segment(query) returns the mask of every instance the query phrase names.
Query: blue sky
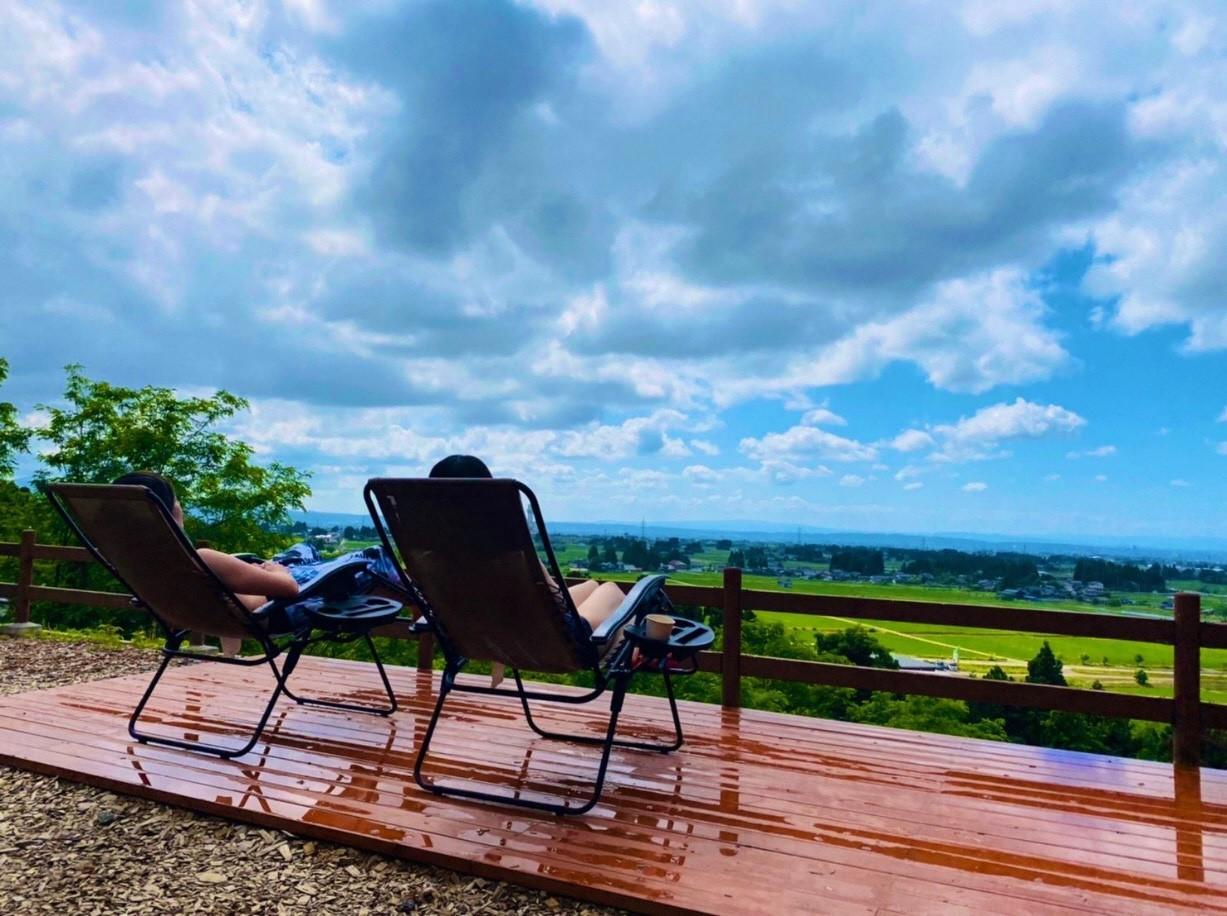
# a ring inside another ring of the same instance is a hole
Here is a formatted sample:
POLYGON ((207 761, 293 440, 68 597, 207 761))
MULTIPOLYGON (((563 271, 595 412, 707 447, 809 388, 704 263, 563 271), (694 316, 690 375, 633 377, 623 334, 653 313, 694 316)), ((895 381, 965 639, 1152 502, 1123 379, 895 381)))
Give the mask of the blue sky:
POLYGON ((574 520, 763 520, 868 531, 1227 537, 1227 91, 1227 17, 1213 5, 1148 2, 802 3, 779 0, 536 0, 402 0, 96 4, 12 1, 0 13, 0 350, 13 371, 3 393, 36 426, 71 361, 114 383, 234 390, 253 405, 230 429, 273 458, 312 470, 315 510, 357 511, 367 476, 420 473, 449 452, 471 452, 535 486, 552 518, 574 520))

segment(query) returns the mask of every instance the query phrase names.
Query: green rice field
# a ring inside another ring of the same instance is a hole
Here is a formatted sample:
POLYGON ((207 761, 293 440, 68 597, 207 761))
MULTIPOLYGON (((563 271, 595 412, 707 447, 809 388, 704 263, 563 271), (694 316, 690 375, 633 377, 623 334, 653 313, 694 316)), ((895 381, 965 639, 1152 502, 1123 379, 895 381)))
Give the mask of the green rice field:
MULTIPOLYGON (((1153 643, 988 630, 932 624, 866 620, 776 612, 758 612, 759 618, 805 634, 836 631, 856 624, 865 625, 888 650, 920 658, 950 660, 957 649, 960 670, 978 675, 996 663, 1018 679, 1026 676, 1026 665, 1046 640, 1064 664, 1066 677, 1075 686, 1089 687, 1096 679, 1108 690, 1154 696, 1171 696, 1172 647, 1153 643), (1145 668, 1150 682, 1143 688, 1133 677, 1139 667, 1145 668)), ((794 580, 791 593, 862 597, 1027 608, 1038 608, 1119 614, 1130 610, 1151 614, 1171 614, 1160 610, 1163 595, 1137 595, 1135 606, 1115 608, 1070 601, 1039 603, 1006 601, 983 591, 925 586, 794 580)), ((1227 650, 1212 649, 1202 651, 1204 701, 1227 703, 1227 650)), ((669 581, 688 584, 719 587, 723 578, 720 573, 677 573, 669 581)), ((755 590, 782 590, 774 577, 745 575, 742 587, 755 590)), ((602 578, 636 578, 604 574, 602 578)))

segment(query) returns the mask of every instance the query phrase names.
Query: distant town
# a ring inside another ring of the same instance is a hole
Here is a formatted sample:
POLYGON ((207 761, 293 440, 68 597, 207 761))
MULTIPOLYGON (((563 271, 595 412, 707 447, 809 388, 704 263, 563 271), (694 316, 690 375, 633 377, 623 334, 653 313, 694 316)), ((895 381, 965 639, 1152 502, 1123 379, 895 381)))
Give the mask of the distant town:
MULTIPOLYGON (((748 574, 774 581, 775 588, 792 589, 795 583, 836 583, 874 587, 912 587, 932 590, 931 600, 944 600, 941 591, 981 592, 985 598, 1060 606, 1074 603, 1103 606, 1126 613, 1170 613, 1176 590, 1196 590, 1207 596, 1206 615, 1227 618, 1227 570, 1221 565, 1186 564, 1156 561, 1139 563, 1068 554, 1041 556, 1009 552, 968 552, 951 549, 885 548, 824 544, 739 541, 731 538, 636 537, 630 534, 607 536, 554 533, 549 538, 564 572, 572 576, 621 576, 660 571, 684 581, 704 581, 732 565, 748 574)), ((334 552, 375 541, 376 531, 368 525, 316 527, 299 520, 292 528, 294 534, 312 539, 323 552, 334 552)))

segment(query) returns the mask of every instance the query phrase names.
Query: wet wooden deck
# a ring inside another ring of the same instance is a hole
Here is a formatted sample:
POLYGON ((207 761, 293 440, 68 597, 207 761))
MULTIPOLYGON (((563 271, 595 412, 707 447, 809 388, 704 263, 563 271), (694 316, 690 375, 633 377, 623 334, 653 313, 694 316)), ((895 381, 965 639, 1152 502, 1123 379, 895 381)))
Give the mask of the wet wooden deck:
MULTIPOLYGON (((1177 785, 1168 766, 697 704, 682 704, 687 745, 673 756, 615 750, 605 797, 591 815, 562 819, 493 805, 439 799, 420 790, 412 780, 412 759, 433 699, 435 679, 410 669, 389 670, 404 709, 389 720, 281 703, 255 752, 234 761, 129 742, 124 722, 147 680, 140 675, 0 698, 0 761, 206 812, 635 910, 721 913, 908 912, 1055 912, 1169 913, 1183 909, 1227 912, 1227 772, 1210 770, 1177 785)), ((595 763, 593 749, 536 739, 511 702, 460 695, 438 734, 436 776, 522 786, 527 793, 580 792, 595 763)), ((167 734, 225 736, 252 722, 272 679, 267 670, 196 664, 170 671, 148 713, 167 734)), ((301 692, 378 699, 372 668, 355 663, 304 658, 292 681, 301 692)), ((542 723, 597 732, 603 727, 597 709, 543 707, 542 723)), ((633 732, 665 725, 666 706, 652 698, 631 697, 624 715, 633 732)))

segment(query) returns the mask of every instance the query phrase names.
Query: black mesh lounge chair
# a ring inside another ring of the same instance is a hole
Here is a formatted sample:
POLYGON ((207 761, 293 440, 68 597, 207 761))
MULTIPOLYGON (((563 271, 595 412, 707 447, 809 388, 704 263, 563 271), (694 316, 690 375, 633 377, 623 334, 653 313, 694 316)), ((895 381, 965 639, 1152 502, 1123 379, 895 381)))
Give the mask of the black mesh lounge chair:
POLYGON ((612 746, 667 752, 678 749, 684 740, 668 670, 663 672, 675 733, 666 743, 619 740, 615 734, 627 687, 635 672, 630 644, 621 638, 624 627, 650 613, 669 608, 662 575, 649 576, 636 583, 616 612, 588 637, 565 588, 552 588, 546 575, 563 582, 536 499, 527 486, 510 479, 373 479, 365 487, 365 499, 379 534, 389 552, 399 553, 403 575, 443 651, 445 663, 437 702, 417 755, 414 778, 424 788, 437 794, 501 802, 561 814, 577 814, 590 810, 600 799, 612 746), (518 697, 529 725, 540 737, 599 745, 602 752, 591 796, 581 804, 553 803, 441 784, 424 776, 422 771, 444 703, 452 691, 518 697), (533 719, 529 700, 585 704, 613 687, 605 737, 544 731, 533 719), (581 695, 526 690, 520 670, 559 673, 592 671, 596 687, 581 695), (511 670, 516 689, 457 682, 457 675, 469 659, 501 663, 511 670), (526 497, 547 558, 548 572, 538 558, 522 501, 526 497))
POLYGON ((210 571, 164 504, 144 486, 121 485, 53 484, 49 489, 49 499, 91 554, 133 594, 133 605, 149 611, 165 633, 162 662, 129 720, 129 733, 138 741, 208 752, 227 759, 247 753, 258 740, 282 692, 298 703, 385 715, 395 712, 396 702, 383 665, 369 635, 370 630, 398 616, 402 604, 386 598, 362 598, 347 602, 302 601, 309 622, 292 628, 286 623, 285 602, 271 602, 252 612, 210 571), (155 735, 138 730, 138 720, 172 658, 184 658, 246 666, 269 665, 276 685, 252 735, 241 747, 228 747, 155 735), (287 681, 304 649, 320 640, 345 641, 363 637, 371 651, 389 703, 378 707, 296 696, 288 687, 287 681), (191 631, 255 640, 262 649, 258 656, 230 658, 180 649, 191 631), (280 669, 275 659, 285 653, 280 669))

